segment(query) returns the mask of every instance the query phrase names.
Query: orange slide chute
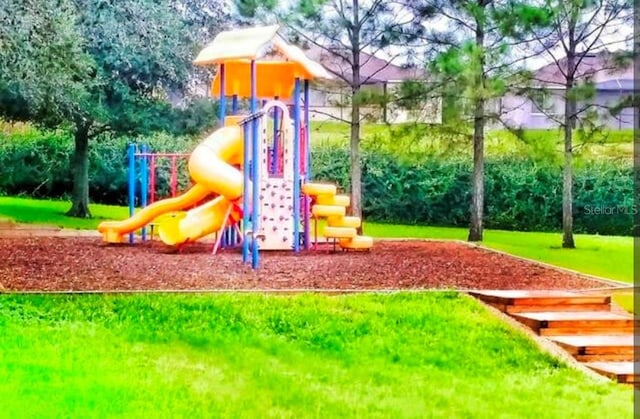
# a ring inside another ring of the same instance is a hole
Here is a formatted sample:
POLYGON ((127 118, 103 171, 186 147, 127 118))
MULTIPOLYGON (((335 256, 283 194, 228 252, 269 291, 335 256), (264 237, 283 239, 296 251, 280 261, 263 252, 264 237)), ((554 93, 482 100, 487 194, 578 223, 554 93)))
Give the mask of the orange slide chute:
POLYGON ((189 191, 178 197, 166 199, 147 206, 131 217, 122 221, 110 221, 101 223, 98 228, 106 242, 121 242, 125 235, 143 227, 158 217, 169 212, 181 210, 195 205, 211 194, 216 194, 220 196, 183 214, 168 219, 159 226, 159 236, 167 244, 174 245, 198 239, 221 229, 227 220, 237 221, 241 218, 237 206, 232 204, 242 196, 243 186, 243 174, 235 165, 241 165, 243 154, 243 137, 241 128, 236 125, 220 128, 196 147, 189 159, 189 173, 196 183, 189 191))

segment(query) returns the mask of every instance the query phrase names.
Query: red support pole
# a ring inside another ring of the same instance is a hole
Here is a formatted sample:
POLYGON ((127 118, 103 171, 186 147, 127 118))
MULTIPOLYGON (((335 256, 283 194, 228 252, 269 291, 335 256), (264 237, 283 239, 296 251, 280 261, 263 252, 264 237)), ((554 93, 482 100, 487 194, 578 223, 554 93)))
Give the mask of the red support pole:
POLYGON ((277 169, 278 175, 282 176, 284 173, 284 155, 283 134, 284 132, 281 130, 278 137, 278 154, 279 154, 277 158, 278 160, 277 169))
POLYGON ((175 197, 177 193, 177 156, 173 155, 171 159, 171 166, 170 181, 171 197, 175 197))
POLYGON ((150 166, 149 189, 149 193, 150 195, 149 199, 150 203, 155 203, 156 181, 156 157, 153 153, 150 157, 150 166))
POLYGON ((284 148, 285 130, 286 128, 284 124, 284 116, 280 122, 279 139, 278 137, 279 145, 279 155, 278 160, 279 166, 278 170, 281 175, 284 175, 284 148))
POLYGON ((303 123, 300 129, 301 132, 300 137, 301 141, 301 145, 300 154, 301 152, 300 161, 300 168, 301 174, 306 175, 307 171, 307 163, 306 159, 307 155, 307 137, 305 128, 303 123))

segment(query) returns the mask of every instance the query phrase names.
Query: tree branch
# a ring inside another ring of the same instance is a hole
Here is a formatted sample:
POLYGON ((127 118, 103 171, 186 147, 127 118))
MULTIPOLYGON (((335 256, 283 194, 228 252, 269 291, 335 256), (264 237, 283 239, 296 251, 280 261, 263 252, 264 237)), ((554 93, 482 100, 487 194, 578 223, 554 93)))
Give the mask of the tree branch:
POLYGON ((582 40, 586 39, 590 36, 589 35, 585 35, 585 31, 589 28, 596 18, 601 10, 604 4, 604 1, 600 1, 597 7, 596 11, 593 12, 591 16, 583 25, 584 25, 582 30, 575 39, 582 40))
POLYGON ((375 12, 378 8, 383 2, 383 0, 375 0, 373 3, 365 13, 361 20, 360 19, 360 24, 363 25, 372 17, 374 16, 375 12))
POLYGON ((369 41, 361 45, 361 49, 363 50, 369 47, 379 40, 382 35, 386 32, 392 32, 399 28, 409 24, 413 21, 413 17, 412 19, 405 21, 400 22, 396 22, 393 24, 384 28, 376 33, 367 34, 369 41))
POLYGON ((607 111, 610 115, 612 117, 618 120, 621 120, 622 118, 616 115, 612 115, 611 110, 616 107, 614 106, 610 106, 601 104, 593 103, 588 103, 590 104, 586 104, 576 111, 572 116, 574 118, 579 118, 580 115, 590 109, 598 109, 607 111))
MULTIPOLYGON (((607 24, 615 19, 617 15, 612 12, 609 16, 601 25, 598 29, 595 37, 579 58, 576 64, 576 71, 584 59, 595 45, 597 41, 599 41, 605 28, 607 24)), ((592 33, 596 33, 595 29, 592 33)))
MULTIPOLYGON (((567 55, 569 51, 569 47, 566 43, 564 37, 562 20, 559 14, 555 18, 555 28, 557 33, 558 39, 565 52, 567 55)), ((566 9, 562 6, 564 12, 566 17, 566 9)), ((560 3, 563 5, 564 7, 564 3, 560 3)))
POLYGON ((361 85, 365 85, 379 73, 387 68, 392 65, 392 61, 399 56, 399 54, 395 54, 390 60, 385 60, 383 65, 375 71, 373 72, 369 75, 363 80, 361 80, 361 85))
MULTIPOLYGON (((339 57, 350 65, 352 65, 352 63, 349 59, 348 55, 344 55, 340 53, 333 48, 321 43, 314 38, 308 35, 302 30, 290 24, 286 26, 304 38, 309 42, 325 51, 334 56, 338 56, 339 57)), ((335 42, 339 44, 346 49, 350 48, 348 46, 343 44, 340 40, 333 38, 324 35, 325 38, 329 39, 330 42, 335 42)))
POLYGON ((551 49, 545 45, 542 41, 539 36, 535 36, 536 39, 552 59, 560 72, 565 79, 567 78, 567 74, 563 68, 560 62, 551 51, 551 49))

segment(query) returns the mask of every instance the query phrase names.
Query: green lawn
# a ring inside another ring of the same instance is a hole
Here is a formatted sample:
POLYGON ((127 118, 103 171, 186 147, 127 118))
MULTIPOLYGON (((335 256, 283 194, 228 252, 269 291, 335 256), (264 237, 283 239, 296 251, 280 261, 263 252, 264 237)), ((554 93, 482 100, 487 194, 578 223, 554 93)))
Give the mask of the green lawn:
POLYGON ((105 220, 122 219, 128 217, 129 213, 127 207, 92 204, 90 207, 93 217, 92 219, 80 219, 65 216, 65 212, 69 210, 70 206, 69 201, 34 200, 34 199, 10 197, 0 197, 0 218, 7 218, 19 223, 43 224, 59 227, 78 229, 95 229, 99 223, 105 220))
POLYGON ((278 296, 225 294, 219 295, 169 295, 165 294, 56 296, 0 295, 0 397, 3 417, 311 417, 334 418, 342 417, 543 418, 629 418, 633 408, 632 389, 614 384, 596 381, 540 352, 534 343, 468 298, 454 292, 381 295, 357 295, 333 297, 318 295, 278 296))
MULTIPOLYGON (((577 248, 570 250, 560 248, 561 238, 560 233, 519 232, 486 230, 484 246, 590 274, 631 283, 633 282, 633 237, 627 237, 586 235, 575 235, 577 248)), ((10 218, 17 222, 49 224, 68 228, 95 229, 100 222, 106 219, 125 219, 128 215, 128 209, 124 207, 91 204, 91 210, 95 218, 91 219, 76 219, 63 215, 69 206, 69 202, 36 200, 22 198, 0 197, 0 218, 10 218)), ((366 222, 365 233, 377 238, 421 238, 466 240, 467 229, 458 228, 414 226, 372 223, 366 222)))
MULTIPOLYGON (((382 124, 367 123, 362 125, 362 149, 378 149, 390 151, 397 154, 429 152, 439 154, 449 154, 454 151, 458 155, 471 156, 472 149, 467 141, 459 139, 452 141, 452 134, 440 132, 438 126, 407 124, 386 125, 382 124)), ((562 133, 558 130, 528 129, 520 140, 506 130, 489 130, 485 139, 485 150, 488 157, 509 155, 528 156, 537 156, 546 160, 553 158, 561 162, 562 154, 562 133)), ((601 138, 590 139, 585 145, 580 141, 581 133, 577 130, 574 137, 577 160, 581 157, 601 159, 601 158, 628 159, 633 158, 633 130, 627 129, 606 132, 601 138)), ((333 121, 312 121, 311 126, 311 137, 313 145, 347 146, 350 132, 349 124, 333 121)))
POLYGON ((623 293, 617 293, 612 296, 614 302, 619 305, 627 311, 631 313, 635 313, 634 298, 634 292, 625 292, 623 293))

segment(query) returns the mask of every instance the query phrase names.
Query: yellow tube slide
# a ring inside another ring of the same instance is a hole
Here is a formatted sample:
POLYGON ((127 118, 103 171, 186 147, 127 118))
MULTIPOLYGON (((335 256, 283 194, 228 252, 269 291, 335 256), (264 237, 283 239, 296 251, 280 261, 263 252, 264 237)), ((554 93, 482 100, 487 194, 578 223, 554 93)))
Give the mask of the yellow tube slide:
POLYGON ((169 219, 161 224, 159 228, 159 236, 164 243, 170 245, 175 245, 200 238, 220 230, 229 215, 234 216, 236 221, 240 218, 235 214, 231 213, 232 204, 226 197, 220 196, 213 200, 178 216, 174 218, 169 219))
POLYGON ((235 125, 220 128, 196 147, 189 160, 189 172, 196 184, 186 193, 178 197, 159 201, 145 208, 127 220, 116 222, 112 221, 101 223, 98 228, 106 242, 121 242, 124 235, 143 227, 159 216, 168 212, 184 209, 197 203, 212 193, 223 195, 211 201, 176 217, 163 222, 159 227, 159 236, 167 244, 174 245, 199 239, 220 229, 228 214, 232 215, 235 219, 239 219, 239 213, 230 210, 233 201, 241 197, 243 189, 243 177, 241 171, 233 166, 241 164, 243 153, 243 139, 241 127, 235 125))
POLYGON ((243 173, 231 164, 241 164, 243 148, 243 137, 241 128, 237 125, 222 127, 196 147, 189 160, 189 173, 196 183, 210 191, 226 197, 230 200, 235 200, 243 194, 243 173))
POLYGON ((202 200, 208 196, 210 192, 202 186, 196 184, 188 191, 180 196, 159 201, 152 204, 146 207, 128 219, 121 221, 110 221, 102 222, 98 227, 98 231, 103 234, 104 241, 111 243, 118 243, 122 241, 124 235, 139 229, 152 222, 155 218, 172 211, 177 211, 190 206, 202 200))

